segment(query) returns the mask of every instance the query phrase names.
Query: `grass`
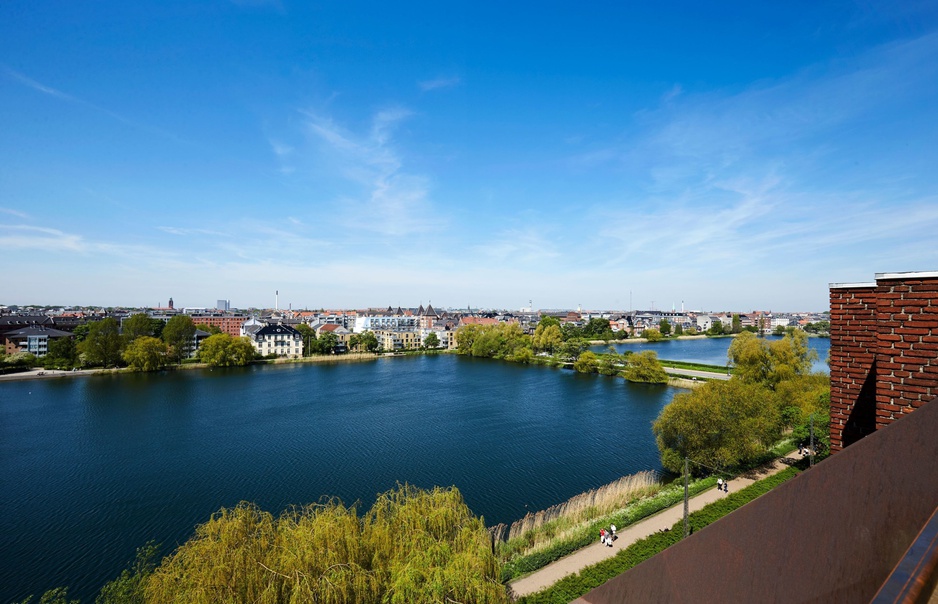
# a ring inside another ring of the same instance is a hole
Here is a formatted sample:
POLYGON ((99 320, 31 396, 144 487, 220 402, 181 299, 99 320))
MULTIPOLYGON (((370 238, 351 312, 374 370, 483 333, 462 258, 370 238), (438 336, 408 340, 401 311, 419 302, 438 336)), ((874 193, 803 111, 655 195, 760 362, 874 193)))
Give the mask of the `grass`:
POLYGON ((669 367, 679 369, 695 370, 700 371, 725 374, 728 368, 724 365, 713 365, 697 363, 659 359, 660 364, 664 367, 669 367))
MULTIPOLYGON (((677 521, 669 531, 656 533, 644 539, 639 540, 620 551, 616 556, 586 568, 575 574, 569 575, 543 591, 520 598, 517 604, 541 604, 568 603, 584 595, 593 589, 660 552, 681 540, 683 533, 683 521, 677 521)), ((797 468, 790 467, 772 476, 768 477, 713 503, 689 515, 689 521, 692 533, 719 519, 795 476, 800 472, 797 468)))
MULTIPOLYGON (((622 484, 609 490, 618 491, 625 502, 601 514, 575 498, 557 507, 566 506, 571 511, 571 516, 560 516, 524 531, 496 544, 496 554, 502 566, 501 579, 506 582, 537 570, 595 541, 600 528, 615 524, 620 528, 624 528, 672 506, 683 499, 683 484, 678 481, 669 485, 657 484, 653 486, 635 488, 630 498, 622 484)), ((716 482, 715 476, 692 481, 688 490, 692 496, 713 487, 716 482)), ((632 485, 637 487, 642 479, 635 479, 632 485)))

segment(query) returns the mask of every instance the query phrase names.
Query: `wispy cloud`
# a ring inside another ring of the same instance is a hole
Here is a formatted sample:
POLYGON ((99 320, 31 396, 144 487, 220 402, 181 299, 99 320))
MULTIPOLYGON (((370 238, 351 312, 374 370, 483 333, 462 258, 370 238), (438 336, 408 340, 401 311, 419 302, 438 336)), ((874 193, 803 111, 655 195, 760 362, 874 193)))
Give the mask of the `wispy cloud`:
POLYGON ((0 207, 0 212, 19 218, 26 220, 31 219, 30 215, 20 211, 8 208, 0 207))
POLYGON ((461 85, 462 81, 461 77, 454 76, 452 77, 442 77, 418 82, 418 86, 423 92, 455 87, 461 85))
POLYGON ((39 82, 7 66, 2 66, 2 71, 10 78, 32 89, 55 98, 90 109, 108 116, 128 126, 167 138, 179 142, 189 144, 189 142, 184 140, 172 133, 128 118, 118 113, 106 108, 39 82))
POLYGON ((403 155, 394 143, 394 135, 400 124, 413 114, 408 109, 391 108, 379 111, 373 115, 366 135, 357 134, 343 127, 328 117, 311 112, 305 112, 307 132, 320 144, 319 159, 334 167, 346 180, 363 188, 362 194, 349 190, 337 200, 345 209, 343 220, 343 227, 356 231, 365 230, 391 237, 432 232, 446 223, 437 213, 429 197, 430 183, 428 176, 405 171, 403 155))
POLYGON ((84 252, 88 250, 88 245, 81 236, 67 233, 57 229, 22 225, 14 225, 0 224, 0 248, 12 251, 29 250, 35 250, 59 252, 65 251, 72 252, 84 252))

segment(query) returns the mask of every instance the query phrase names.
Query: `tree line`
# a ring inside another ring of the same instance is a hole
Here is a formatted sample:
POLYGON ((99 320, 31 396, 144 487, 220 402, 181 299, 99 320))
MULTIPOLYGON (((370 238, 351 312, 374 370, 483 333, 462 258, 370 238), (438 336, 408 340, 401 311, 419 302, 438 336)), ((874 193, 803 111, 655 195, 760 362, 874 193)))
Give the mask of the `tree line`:
MULTIPOLYGON (((555 364, 571 363, 574 370, 583 373, 598 373, 612 376, 621 375, 632 382, 667 383, 668 377, 652 350, 634 354, 630 352, 620 355, 611 347, 606 354, 598 354, 589 350, 589 339, 578 336, 583 332, 566 329, 569 324, 561 325, 558 319, 549 316, 542 318, 536 327, 533 335, 529 335, 516 323, 500 323, 492 325, 464 325, 456 331, 457 353, 477 357, 491 358, 522 363, 547 362, 555 364)), ((608 329, 609 321, 602 319, 592 319, 590 323, 597 326, 601 321, 608 329)))
POLYGON ((830 384, 828 375, 810 372, 817 354, 807 346, 807 334, 798 330, 787 334, 782 340, 768 341, 748 332, 739 334, 728 349, 728 357, 735 370, 729 381, 711 381, 690 392, 677 394, 652 425, 664 467, 673 472, 681 472, 686 457, 695 464, 692 469, 697 473, 729 469, 750 464, 763 457, 786 434, 798 442, 806 442, 813 417, 816 449, 821 455, 829 451, 829 420, 830 384))

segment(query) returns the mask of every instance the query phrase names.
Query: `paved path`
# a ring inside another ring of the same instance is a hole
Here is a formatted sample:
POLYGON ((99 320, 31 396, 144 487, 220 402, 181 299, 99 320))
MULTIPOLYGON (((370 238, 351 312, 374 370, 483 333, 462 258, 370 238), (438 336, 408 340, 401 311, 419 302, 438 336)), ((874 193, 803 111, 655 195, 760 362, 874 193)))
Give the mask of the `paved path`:
MULTIPOLYGON (((670 528, 683 518, 683 501, 678 504, 630 526, 617 531, 618 537, 612 547, 601 544, 597 535, 596 542, 573 553, 529 575, 509 583, 514 597, 526 596, 549 587, 562 578, 615 555, 620 550, 637 541, 666 528, 670 528)), ((730 492, 738 491, 756 481, 776 473, 788 467, 794 461, 802 457, 796 452, 791 452, 785 460, 789 463, 779 460, 730 480, 728 488, 730 492)), ((689 502, 689 509, 691 513, 727 495, 713 488, 692 497, 689 502)))
POLYGON ((697 370, 677 368, 668 367, 664 367, 665 372, 671 375, 680 376, 695 377, 722 380, 729 380, 731 376, 723 372, 709 372, 697 370))

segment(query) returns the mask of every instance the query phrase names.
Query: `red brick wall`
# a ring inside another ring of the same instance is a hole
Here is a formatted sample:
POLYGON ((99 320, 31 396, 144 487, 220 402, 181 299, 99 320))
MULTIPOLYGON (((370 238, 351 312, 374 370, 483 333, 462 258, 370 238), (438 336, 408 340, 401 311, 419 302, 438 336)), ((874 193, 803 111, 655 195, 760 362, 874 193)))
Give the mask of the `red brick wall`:
POLYGON ((835 452, 938 396, 938 276, 934 273, 878 274, 876 284, 832 285, 830 291, 831 317, 831 449, 835 452))
POLYGON ((938 277, 921 279, 877 279, 877 286, 877 365, 880 373, 876 387, 877 429, 889 424, 903 414, 909 413, 938 395, 938 277))
MULTIPOLYGON (((830 292, 831 326, 830 368, 831 382, 831 452, 839 451, 853 440, 843 432, 851 430, 851 425, 862 433, 863 429, 856 426, 857 419, 851 417, 860 398, 864 386, 870 379, 875 380, 875 355, 877 340, 877 292, 874 284, 845 287, 831 287, 830 292)), ((875 405, 870 392, 868 404, 875 405)))

